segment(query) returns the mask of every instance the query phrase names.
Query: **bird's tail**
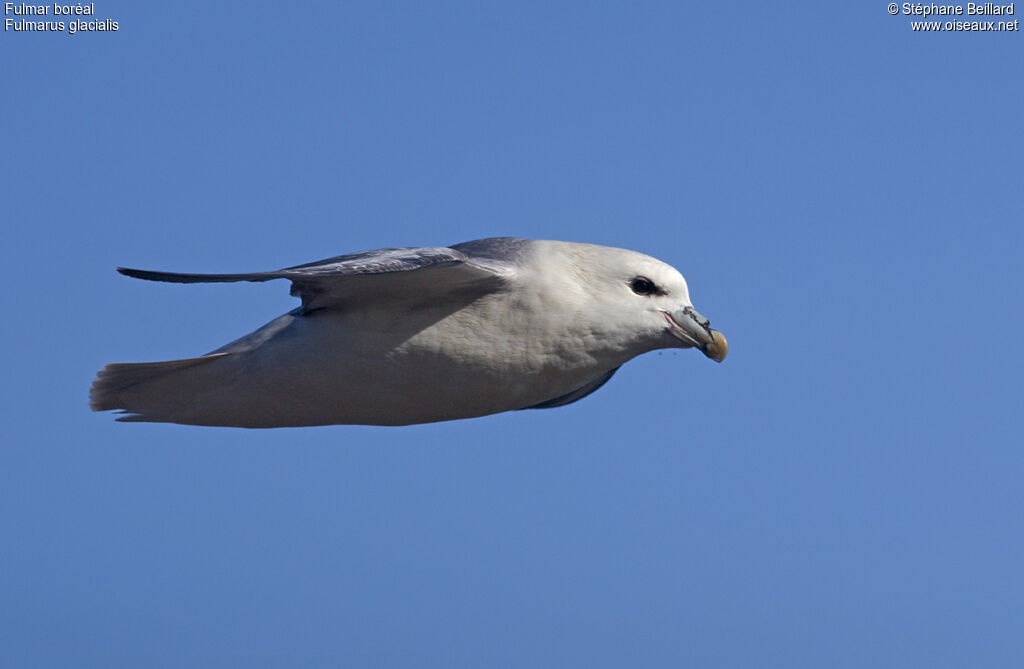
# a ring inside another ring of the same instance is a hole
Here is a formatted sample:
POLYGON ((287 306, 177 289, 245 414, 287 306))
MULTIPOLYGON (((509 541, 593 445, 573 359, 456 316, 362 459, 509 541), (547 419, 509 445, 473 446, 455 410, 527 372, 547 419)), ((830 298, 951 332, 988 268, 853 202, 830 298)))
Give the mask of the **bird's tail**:
POLYGON ((119 416, 117 421, 179 422, 181 413, 192 401, 195 395, 207 387, 208 374, 198 372, 197 368, 232 355, 228 353, 218 353, 194 358, 146 363, 110 363, 100 370, 90 388, 90 406, 93 411, 120 410, 126 415, 119 416))

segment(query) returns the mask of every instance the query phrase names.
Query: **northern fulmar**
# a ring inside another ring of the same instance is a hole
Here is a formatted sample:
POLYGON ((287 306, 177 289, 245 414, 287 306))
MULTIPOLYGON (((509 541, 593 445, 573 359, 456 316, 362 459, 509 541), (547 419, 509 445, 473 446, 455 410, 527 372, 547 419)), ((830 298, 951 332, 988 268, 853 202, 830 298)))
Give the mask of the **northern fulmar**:
POLYGON ((94 411, 122 410, 117 420, 258 428, 339 424, 404 425, 475 417, 518 409, 560 407, 576 401, 599 389, 624 363, 645 352, 665 348, 696 348, 719 363, 727 356, 727 341, 692 305, 684 277, 670 265, 638 252, 589 244, 513 238, 489 238, 443 247, 391 248, 346 255, 275 271, 239 274, 187 274, 119 268, 120 273, 141 279, 180 283, 291 280, 291 294, 301 299, 301 305, 242 338, 201 357, 157 362, 107 364, 96 376, 89 394, 94 411))

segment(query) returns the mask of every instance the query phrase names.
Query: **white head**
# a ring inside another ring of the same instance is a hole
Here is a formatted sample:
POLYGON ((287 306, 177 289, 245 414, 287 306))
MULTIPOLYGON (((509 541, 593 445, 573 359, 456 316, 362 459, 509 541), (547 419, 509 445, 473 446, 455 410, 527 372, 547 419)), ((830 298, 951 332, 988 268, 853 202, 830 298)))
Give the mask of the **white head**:
POLYGON ((560 309, 595 336, 608 337, 640 352, 669 347, 698 348, 708 357, 720 362, 727 354, 727 343, 723 334, 711 329, 708 321, 693 308, 685 279, 675 268, 650 256, 624 249, 576 243, 544 241, 538 242, 535 250, 542 262, 532 264, 541 276, 536 276, 546 287, 545 293, 560 309), (543 267, 561 267, 558 273, 546 273, 543 267), (571 268, 567 275, 564 271, 565 267, 571 268))

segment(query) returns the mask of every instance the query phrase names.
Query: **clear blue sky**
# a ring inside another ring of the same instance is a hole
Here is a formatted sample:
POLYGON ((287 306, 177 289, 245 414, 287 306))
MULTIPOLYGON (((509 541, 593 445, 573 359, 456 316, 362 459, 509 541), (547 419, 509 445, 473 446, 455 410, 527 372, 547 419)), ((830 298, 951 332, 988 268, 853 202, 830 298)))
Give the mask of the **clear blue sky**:
POLYGON ((96 18, 118 20, 117 33, 0 35, 4 411, 0 474, 0 652, 7 667, 44 667, 1019 667, 1024 660, 1024 469, 1020 344, 1024 199, 1024 43, 1021 32, 914 34, 908 16, 890 16, 884 3, 528 3, 96 3, 96 18), (643 250, 680 268, 698 308, 730 337, 731 356, 720 366, 691 351, 647 355, 628 364, 598 394, 565 408, 406 428, 343 427, 258 431, 118 423, 86 407, 92 375, 106 362, 183 358, 211 350, 294 306, 285 284, 159 285, 118 276, 116 265, 184 271, 266 270, 374 247, 445 244, 497 235, 582 241, 643 250))

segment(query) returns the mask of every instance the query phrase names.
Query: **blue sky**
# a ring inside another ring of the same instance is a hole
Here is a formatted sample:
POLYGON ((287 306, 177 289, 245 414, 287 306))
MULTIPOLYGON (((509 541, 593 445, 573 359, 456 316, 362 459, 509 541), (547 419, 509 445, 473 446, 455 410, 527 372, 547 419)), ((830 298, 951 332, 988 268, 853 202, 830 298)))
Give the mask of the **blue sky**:
POLYGON ((97 3, 96 18, 118 20, 118 32, 0 36, 4 290, 4 444, 0 453, 0 648, 9 666, 888 667, 1017 667, 1024 658, 1024 515, 1020 331, 1024 144, 1021 33, 917 33, 883 4, 761 3, 329 3, 97 3), (651 353, 628 364, 598 393, 569 407, 406 428, 338 427, 259 431, 116 423, 85 405, 92 376, 105 362, 184 358, 216 348, 295 305, 284 284, 164 285, 121 278, 114 266, 213 272, 265 270, 376 247, 444 244, 497 235, 582 241, 641 250, 673 264, 688 278, 694 303, 731 341, 730 357, 720 366, 691 351, 651 353))

